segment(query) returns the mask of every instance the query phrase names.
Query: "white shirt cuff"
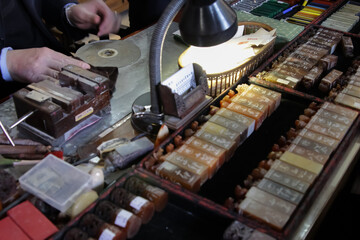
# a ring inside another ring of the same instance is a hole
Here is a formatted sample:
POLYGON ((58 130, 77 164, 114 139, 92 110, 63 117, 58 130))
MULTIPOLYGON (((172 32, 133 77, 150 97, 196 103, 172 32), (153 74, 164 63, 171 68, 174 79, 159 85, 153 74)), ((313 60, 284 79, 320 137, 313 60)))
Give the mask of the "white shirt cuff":
POLYGON ((65 15, 66 19, 69 24, 70 25, 74 27, 75 27, 71 22, 68 16, 68 13, 71 7, 77 4, 75 3, 67 3, 64 7, 65 15))
POLYGON ((2 76, 2 78, 6 81, 13 81, 13 80, 9 72, 7 67, 6 58, 8 50, 14 50, 10 47, 4 47, 6 48, 2 48, 0 58, 0 68, 2 76))

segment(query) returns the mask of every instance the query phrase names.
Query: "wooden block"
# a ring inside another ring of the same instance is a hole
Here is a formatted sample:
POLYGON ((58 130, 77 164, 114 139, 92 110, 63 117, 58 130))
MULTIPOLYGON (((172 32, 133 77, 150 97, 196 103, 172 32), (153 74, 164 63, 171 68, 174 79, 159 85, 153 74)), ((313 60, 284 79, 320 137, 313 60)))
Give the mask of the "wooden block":
POLYGON ((314 173, 318 175, 321 171, 323 167, 323 165, 314 161, 307 159, 297 154, 295 154, 287 151, 285 152, 284 152, 280 158, 280 160, 296 166, 306 170, 314 173))
POLYGON ((58 231, 57 227, 52 223, 32 204, 28 201, 25 201, 16 206, 8 211, 7 214, 31 239, 38 240, 46 239, 58 231))
POLYGON ((83 96, 84 95, 79 92, 66 87, 61 87, 60 85, 56 85, 50 81, 46 80, 40 82, 29 84, 28 87, 29 88, 40 92, 51 97, 53 102, 61 106, 65 111, 70 112, 82 105, 83 101, 83 96))
POLYGON ((13 220, 9 217, 6 217, 1 220, 0 221, 0 232, 1 232, 0 236, 0 240, 12 240, 10 239, 17 240, 30 240, 30 239, 13 220))
POLYGON ((239 206, 240 210, 244 212, 245 214, 250 216, 262 222, 266 223, 272 227, 278 230, 280 230, 284 227, 290 217, 291 216, 277 211, 271 208, 261 204, 249 198, 245 198, 241 203, 239 206))
POLYGON ((269 105, 258 101, 258 100, 248 97, 246 97, 246 92, 240 95, 235 95, 232 99, 231 97, 231 101, 241 105, 246 106, 261 112, 267 116, 268 116, 269 106, 269 105))
POLYGON ((311 68, 318 62, 318 58, 316 56, 302 52, 302 53, 294 51, 286 58, 286 62, 290 61, 296 63, 307 66, 311 66, 311 68))
POLYGON ((75 82, 78 89, 86 93, 87 94, 91 94, 92 96, 100 94, 101 89, 97 83, 87 80, 87 79, 67 71, 63 71, 59 73, 59 77, 60 81, 75 82), (70 79, 72 80, 67 80, 70 79))
POLYGON ((348 95, 355 97, 360 98, 360 87, 354 85, 348 84, 341 92, 348 95))
POLYGON ((292 214, 296 207, 296 205, 282 199, 274 195, 259 189, 259 188, 252 186, 246 194, 246 198, 250 198, 258 202, 275 210, 283 213, 288 215, 292 214))
POLYGON ((17 114, 19 118, 24 115, 28 113, 29 111, 37 109, 39 111, 33 115, 39 115, 36 117, 43 119, 43 118, 50 119, 51 122, 56 122, 63 118, 64 112, 62 108, 58 105, 54 103, 51 101, 45 101, 41 103, 35 102, 25 96, 31 92, 27 89, 23 88, 13 94, 13 97, 17 114))
POLYGON ((285 186, 264 178, 258 183, 257 187, 262 190, 274 195, 284 200, 292 203, 298 205, 302 199, 303 198, 303 194, 297 191, 291 189, 285 186))
POLYGON ((328 102, 326 102, 320 107, 323 109, 331 111, 346 117, 350 119, 356 120, 354 119, 358 116, 358 112, 348 108, 332 103, 328 102))
POLYGON ((229 139, 238 143, 240 142, 240 133, 237 132, 229 129, 213 122, 212 121, 207 121, 203 126, 202 124, 201 128, 208 132, 210 132, 222 137, 229 139))
POLYGON ((328 54, 329 53, 326 49, 320 48, 316 48, 312 46, 304 44, 303 44, 298 48, 297 48, 296 52, 306 52, 307 54, 311 54, 317 58, 320 59, 324 56, 328 54))
POLYGON ((219 158, 216 157, 208 153, 202 151, 198 149, 194 148, 187 144, 183 144, 180 148, 175 149, 175 152, 178 153, 195 161, 205 165, 208 166, 208 174, 209 178, 211 178, 219 168, 221 166, 220 163, 219 158))
POLYGON ((271 169, 277 170, 297 178, 310 184, 312 184, 313 183, 317 176, 318 175, 314 173, 306 170, 302 168, 297 167, 293 165, 280 160, 275 160, 273 164, 271 165, 271 169))
POLYGON ((352 76, 348 79, 350 79, 348 82, 349 85, 354 85, 352 86, 360 87, 360 77, 356 76, 352 76))
POLYGON ((230 131, 232 131, 238 135, 237 139, 239 144, 241 143, 247 138, 248 134, 248 126, 229 119, 228 119, 217 114, 213 115, 208 121, 219 125, 223 127, 224 127, 230 131))
POLYGON ((191 172, 200 176, 201 178, 201 184, 205 183, 208 179, 209 177, 208 172, 209 174, 209 167, 199 162, 197 162, 187 157, 176 152, 172 152, 172 153, 165 155, 165 161, 167 161, 182 168, 187 171, 191 172))
POLYGON ((214 156, 219 159, 219 168, 225 161, 226 151, 225 149, 211 143, 203 140, 194 136, 193 136, 186 140, 185 144, 204 152, 214 156))
POLYGON ((309 122, 305 127, 305 128, 325 135, 334 138, 338 140, 342 140, 349 128, 350 127, 341 124, 337 122, 330 121, 329 119, 323 118, 319 116, 315 115, 316 116, 313 116, 309 122))
POLYGON ((324 77, 321 80, 318 89, 323 92, 325 93, 331 90, 336 84, 342 75, 344 73, 335 69, 334 69, 324 77))
POLYGON ((264 177, 268 179, 283 185, 291 189, 295 190, 299 192, 304 193, 306 192, 310 185, 310 184, 297 178, 291 176, 287 174, 280 171, 276 171, 275 169, 270 169, 266 174, 264 177))
POLYGON ((291 144, 287 150, 288 151, 295 154, 303 157, 310 160, 314 161, 323 165, 329 160, 330 156, 331 155, 327 155, 320 153, 322 149, 317 149, 316 148, 317 152, 308 148, 304 147, 300 146, 302 145, 291 144))
POLYGON ((324 145, 328 146, 333 150, 335 150, 339 144, 340 142, 340 141, 334 138, 329 137, 325 135, 312 131, 308 129, 304 128, 305 129, 302 129, 298 135, 299 136, 312 140, 324 145))
POLYGON ((274 102, 275 100, 275 110, 280 105, 281 99, 281 93, 275 91, 259 86, 258 86, 254 84, 250 84, 248 91, 250 91, 258 93, 260 95, 267 96, 265 97, 272 99, 274 102))
POLYGON ((332 55, 330 54, 325 56, 320 59, 320 63, 326 70, 330 70, 332 68, 336 66, 338 58, 336 55, 332 55))
POLYGON ((284 62, 280 64, 278 68, 276 69, 281 69, 287 72, 296 72, 302 75, 303 77, 308 71, 312 70, 311 69, 314 65, 315 64, 314 61, 310 62, 303 61, 300 59, 293 58, 291 57, 287 57, 284 62))
POLYGON ((291 152, 313 161, 317 162, 321 164, 325 164, 329 158, 333 150, 332 148, 326 145, 324 145, 312 140, 299 136, 295 138, 287 151, 291 152))
POLYGON ((250 89, 247 90, 247 91, 243 93, 243 96, 247 99, 257 102, 260 104, 264 104, 264 105, 268 106, 268 116, 269 116, 275 111, 276 105, 276 101, 266 96, 261 95, 258 93, 250 89))
POLYGON ((188 171, 169 162, 165 161, 164 162, 160 164, 160 165, 156 170, 156 174, 161 177, 174 183, 179 184, 183 187, 193 192, 196 192, 200 190, 201 182, 201 177, 198 175, 188 171))
POLYGON ((355 117, 351 118, 348 117, 332 111, 327 110, 323 108, 321 108, 317 111, 316 115, 317 115, 321 117, 329 119, 332 121, 337 122, 341 124, 345 125, 349 127, 351 126, 355 119, 357 115, 355 115, 355 117))
POLYGON ((227 109, 225 108, 220 108, 215 115, 219 115, 228 119, 235 121, 240 124, 242 124, 248 127, 247 136, 248 137, 252 134, 255 128, 255 121, 254 119, 227 109))
POLYGON ((289 71, 289 72, 279 68, 277 68, 267 73, 264 77, 265 80, 268 81, 273 82, 277 84, 285 86, 293 89, 297 87, 299 82, 301 81, 304 75, 298 73, 293 71, 289 71))
POLYGON ((199 138, 203 140, 216 145, 226 150, 226 160, 229 160, 235 150, 237 145, 236 142, 231 140, 207 131, 204 130, 206 129, 201 129, 197 131, 196 132, 194 136, 199 138))
POLYGON ((321 75, 323 72, 323 68, 320 66, 314 66, 304 77, 302 81, 303 84, 305 88, 309 89, 311 88, 318 83, 319 80, 321 75))
POLYGON ((255 124, 255 129, 258 129, 261 125, 267 116, 267 113, 262 112, 246 106, 232 102, 226 107, 227 109, 244 115, 251 118, 255 119, 256 123, 255 124))
POLYGON ((92 82, 97 84, 99 88, 99 91, 102 92, 109 89, 109 79, 104 76, 101 75, 82 68, 74 65, 66 65, 62 70, 62 72, 69 72, 82 78, 84 78, 92 82))

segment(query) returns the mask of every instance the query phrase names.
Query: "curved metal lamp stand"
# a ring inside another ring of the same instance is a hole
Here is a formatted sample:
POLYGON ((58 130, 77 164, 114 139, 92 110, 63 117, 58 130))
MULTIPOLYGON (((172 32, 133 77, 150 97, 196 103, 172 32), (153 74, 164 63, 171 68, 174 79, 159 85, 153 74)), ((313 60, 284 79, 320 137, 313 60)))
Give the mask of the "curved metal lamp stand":
POLYGON ((142 100, 148 100, 149 94, 147 93, 139 97, 139 101, 135 100, 133 107, 133 111, 132 122, 135 127, 142 131, 155 133, 157 128, 163 123, 163 115, 159 98, 158 87, 161 82, 162 66, 162 50, 167 32, 174 18, 186 2, 188 2, 184 10, 185 18, 184 16, 179 25, 181 34, 184 29, 184 36, 189 39, 189 44, 206 46, 215 45, 224 42, 232 37, 237 32, 237 20, 236 13, 222 0, 172 0, 162 14, 155 27, 152 37, 150 48, 149 63, 150 85, 150 96, 151 108, 144 105, 142 100), (195 8, 187 7, 189 6, 196 6, 195 8), (191 21, 195 22, 191 26, 191 21))
POLYGON ((169 4, 160 18, 154 30, 150 47, 149 64, 150 83, 151 105, 151 111, 154 113, 161 113, 158 95, 156 89, 161 82, 162 64, 162 51, 165 38, 170 25, 175 17, 187 0, 172 0, 169 4))
POLYGON ((164 115, 161 111, 161 107, 157 90, 158 85, 161 83, 162 63, 162 52, 163 46, 167 32, 174 18, 186 1, 187 0, 172 0, 164 11, 155 27, 152 37, 150 48, 149 63, 150 85, 150 93, 145 93, 136 99, 132 107, 133 113, 131 119, 133 125, 137 130, 148 133, 152 135, 156 135, 164 120, 164 115), (151 102, 151 108, 148 107, 151 102))

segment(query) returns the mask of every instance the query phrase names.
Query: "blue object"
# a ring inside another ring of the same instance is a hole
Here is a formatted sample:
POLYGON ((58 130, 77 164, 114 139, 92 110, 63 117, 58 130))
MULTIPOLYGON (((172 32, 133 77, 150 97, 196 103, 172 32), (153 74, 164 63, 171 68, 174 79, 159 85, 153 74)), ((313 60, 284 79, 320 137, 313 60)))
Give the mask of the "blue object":
POLYGON ((283 11, 282 13, 285 14, 289 12, 294 9, 294 8, 298 6, 298 4, 296 4, 291 7, 283 11))
POLYGON ((5 81, 12 81, 12 78, 9 72, 7 67, 6 60, 7 52, 10 50, 14 50, 10 47, 6 47, 1 50, 0 59, 0 68, 2 76, 5 81))

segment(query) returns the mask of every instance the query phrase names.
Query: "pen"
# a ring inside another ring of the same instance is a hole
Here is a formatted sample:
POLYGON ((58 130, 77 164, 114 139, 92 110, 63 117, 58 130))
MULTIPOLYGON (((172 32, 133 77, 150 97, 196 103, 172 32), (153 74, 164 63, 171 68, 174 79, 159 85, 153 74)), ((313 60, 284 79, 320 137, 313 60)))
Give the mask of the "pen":
POLYGON ((282 14, 285 14, 289 12, 294 9, 294 8, 298 6, 298 4, 296 4, 291 7, 283 11, 282 14))

